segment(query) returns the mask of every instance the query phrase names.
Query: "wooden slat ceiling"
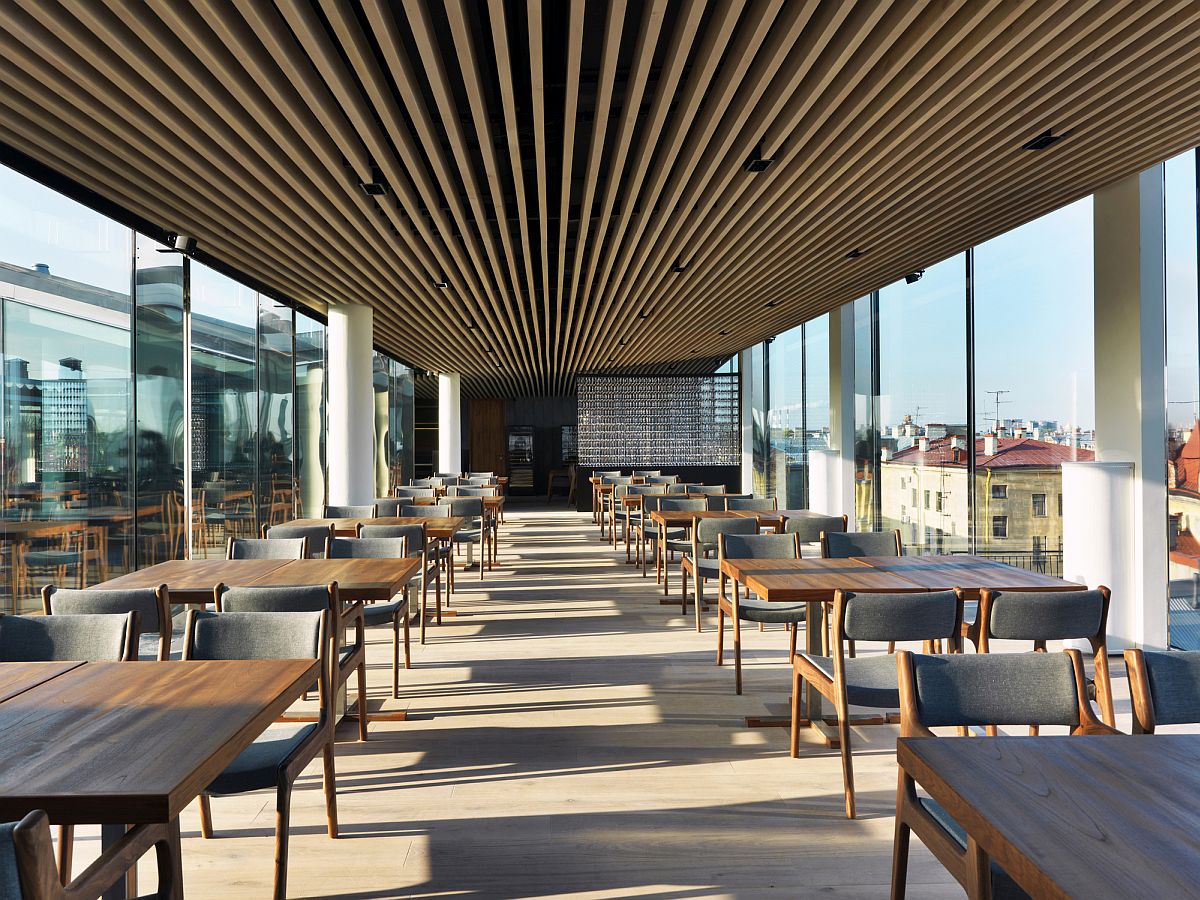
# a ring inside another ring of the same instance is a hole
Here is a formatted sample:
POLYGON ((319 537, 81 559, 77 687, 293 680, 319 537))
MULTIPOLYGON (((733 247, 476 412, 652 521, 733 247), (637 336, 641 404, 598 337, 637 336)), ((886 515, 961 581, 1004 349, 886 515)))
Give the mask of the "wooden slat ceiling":
POLYGON ((1200 142, 1200 1, 971 0, 967 2, 563 0, 0 0, 0 140, 149 220, 197 237, 203 250, 306 304, 368 303, 375 308, 377 343, 419 367, 463 373, 472 394, 566 393, 582 371, 709 370, 732 353, 1200 142), (1036 153, 1021 146, 1049 128, 1066 139, 1036 153), (763 173, 745 169, 754 154, 774 161, 763 173), (382 182, 387 193, 368 197, 362 182, 382 182))

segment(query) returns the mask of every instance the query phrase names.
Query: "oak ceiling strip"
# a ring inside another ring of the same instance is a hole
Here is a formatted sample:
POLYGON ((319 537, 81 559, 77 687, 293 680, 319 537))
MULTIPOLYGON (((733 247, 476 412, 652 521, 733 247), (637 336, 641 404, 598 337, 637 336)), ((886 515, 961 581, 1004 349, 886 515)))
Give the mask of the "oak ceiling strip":
MULTIPOLYGON (((509 50, 510 41, 503 0, 488 0, 488 5, 507 142, 511 173, 513 180, 519 232, 524 248, 523 254, 526 295, 534 332, 534 339, 530 348, 535 363, 534 368, 540 378, 546 378, 546 351, 543 336, 543 317, 537 315, 538 297, 538 281, 535 275, 532 254, 533 236, 530 226, 529 201, 526 195, 525 176, 520 143, 520 126, 513 86, 514 69, 509 50)), ((517 299, 522 311, 522 318, 525 322, 525 306, 519 295, 517 299)))
POLYGON ((534 139, 535 181, 537 186, 538 224, 540 247, 541 277, 544 335, 544 343, 541 349, 543 371, 548 371, 552 353, 551 308, 551 280, 549 238, 548 170, 547 165, 544 47, 541 0, 527 0, 526 12, 527 18, 532 115, 534 139))
MULTIPOLYGON (((585 7, 584 0, 570 0, 568 16, 563 118, 563 144, 561 162, 560 198, 555 301, 556 314, 553 335, 552 371, 561 367, 561 347, 565 334, 566 315, 565 310, 565 276, 572 191, 573 161, 578 128, 578 114, 585 7)), ((555 386, 559 384, 561 372, 555 376, 555 386)))
MULTIPOLYGON (((437 44, 430 12, 423 0, 406 0, 404 8, 441 121, 449 140, 453 161, 442 158, 440 142, 426 148, 435 165, 448 173, 453 166, 463 180, 472 218, 462 211, 456 191, 447 190, 452 209, 457 209, 456 218, 461 218, 459 226, 478 268, 489 273, 495 292, 489 292, 490 303, 476 304, 484 313, 475 320, 504 338, 510 348, 509 368, 528 374, 532 371, 527 353, 522 353, 516 333, 516 317, 511 298, 517 286, 506 281, 487 212, 483 204, 483 193, 468 149, 469 143, 463 129, 443 55, 437 44), (486 267, 478 255, 479 242, 487 258, 486 267), (497 314, 501 308, 506 314, 507 328, 497 314), (476 231, 481 241, 474 240, 476 231)), ((510 245, 506 240, 508 271, 515 274, 510 245)))
MULTIPOLYGON (((984 152, 991 148, 991 155, 1012 161, 1013 148, 1009 142, 996 141, 990 132, 971 128, 973 117, 967 116, 961 127, 974 135, 976 140, 980 140, 979 136, 984 135, 979 152, 984 152)), ((921 170, 927 173, 927 183, 932 183, 936 180, 945 185, 946 176, 940 167, 926 167, 921 170)), ((913 187, 900 183, 892 186, 896 197, 911 196, 913 187)), ((997 91, 991 95, 994 102, 988 109, 993 113, 1002 108, 1000 101, 1004 91, 998 87, 997 91)), ((1022 105, 1016 114, 1020 116, 1028 116, 1032 110, 1026 105, 1022 105)), ((1037 116, 1047 116, 1051 114, 1034 108, 1035 121, 1043 121, 1037 116)), ((977 168, 972 168, 969 173, 970 178, 976 178, 982 172, 977 168)), ((1086 85, 1079 90, 1079 96, 1085 95, 1094 86, 1086 85)), ((1060 87, 1070 83, 1071 79, 1065 78, 1059 81, 1060 87)), ((1068 99, 1059 104, 1059 108, 1068 108, 1068 99)), ((797 222, 797 228, 803 228, 803 222, 797 222)), ((1024 99, 1019 97, 1014 100, 1014 108, 1018 99, 1024 99)), ((924 160, 928 161, 929 157, 925 155, 924 160)), ((1012 131, 1012 127, 1004 130, 1012 131)), ((850 202, 855 198, 849 197, 850 202)))
MULTIPOLYGON (((753 116, 755 131, 730 129, 725 140, 708 145, 698 170, 704 174, 691 180, 682 203, 688 213, 675 220, 666 242, 700 245, 696 232, 737 178, 744 190, 747 177, 740 165, 748 156, 764 123, 781 114, 789 96, 796 96, 796 101, 807 106, 815 95, 826 100, 821 109, 826 116, 836 111, 836 99, 845 97, 887 53, 889 59, 905 59, 917 51, 914 45, 901 39, 922 10, 921 4, 905 3, 890 7, 880 4, 856 4, 850 16, 840 22, 832 40, 811 45, 819 54, 806 53, 804 62, 793 82, 798 88, 788 95, 776 91, 771 107, 739 103, 742 108, 755 113, 741 117, 742 124, 753 116)), ((657 291, 669 273, 665 272, 666 255, 659 249, 642 268, 632 289, 655 296, 655 305, 670 308, 657 291)), ((948 5, 940 4, 934 8, 949 18, 948 5)), ((702 260, 690 276, 694 279, 704 266, 702 260)), ((772 180, 775 176, 769 169, 763 176, 772 180)), ((648 339, 640 335, 639 343, 648 339)), ((723 240, 719 232, 715 240, 723 240)))
MULTIPOLYGON (((693 125, 683 149, 685 163, 672 165, 656 164, 657 169, 670 174, 663 194, 650 215, 655 224, 647 238, 637 235, 626 262, 614 280, 622 284, 619 294, 608 303, 609 311, 602 324, 610 329, 613 321, 634 321, 651 316, 656 308, 655 298, 639 284, 638 272, 645 272, 648 258, 656 249, 685 247, 676 234, 667 231, 675 223, 688 217, 697 192, 693 191, 685 197, 689 185, 709 179, 717 166, 710 153, 705 173, 700 172, 701 163, 695 159, 696 153, 718 141, 725 147, 734 139, 743 121, 748 117, 811 23, 813 14, 837 6, 815 7, 811 4, 792 3, 784 6, 779 24, 769 32, 765 29, 774 23, 778 8, 760 7, 761 17, 750 21, 735 43, 735 50, 730 55, 736 63, 722 70, 717 90, 706 98, 701 118, 693 125)), ((597 336, 593 333, 579 338, 576 342, 585 345, 597 336)), ((658 265, 668 258, 665 252, 658 252, 658 265)), ((634 335, 628 343, 635 344, 642 335, 634 335)))
MULTIPOLYGON (((613 92, 627 9, 626 0, 610 0, 607 6, 595 105, 591 118, 591 139, 588 150, 575 246, 571 261, 571 286, 567 296, 567 310, 565 334, 572 336, 560 340, 558 357, 564 371, 571 339, 575 336, 572 326, 577 308, 583 304, 578 292, 586 248, 592 222, 592 208, 600 174, 610 114, 613 92)), ((619 173, 610 173, 614 178, 619 173)))

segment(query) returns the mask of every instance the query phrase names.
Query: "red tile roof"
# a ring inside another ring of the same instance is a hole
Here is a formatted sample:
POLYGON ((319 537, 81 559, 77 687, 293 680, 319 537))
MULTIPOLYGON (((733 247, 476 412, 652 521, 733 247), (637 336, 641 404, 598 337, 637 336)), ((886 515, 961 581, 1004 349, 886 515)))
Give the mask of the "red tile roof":
POLYGON ((1173 479, 1169 486, 1174 490, 1185 491, 1195 493, 1200 492, 1200 423, 1196 423, 1198 427, 1193 427, 1189 439, 1180 449, 1178 455, 1168 463, 1173 470, 1173 479))
MULTIPOLYGON (((1065 462, 1094 460, 1094 453, 1090 450, 1026 438, 1005 437, 997 439, 997 453, 990 455, 984 454, 985 438, 977 438, 975 444, 977 468, 997 469, 1002 468, 1056 468, 1065 462)), ((966 467, 966 450, 961 448, 956 455, 951 447, 951 437, 930 440, 928 451, 922 452, 917 444, 895 453, 890 461, 923 466, 966 467)), ((965 439, 959 438, 960 443, 965 444, 965 439)))

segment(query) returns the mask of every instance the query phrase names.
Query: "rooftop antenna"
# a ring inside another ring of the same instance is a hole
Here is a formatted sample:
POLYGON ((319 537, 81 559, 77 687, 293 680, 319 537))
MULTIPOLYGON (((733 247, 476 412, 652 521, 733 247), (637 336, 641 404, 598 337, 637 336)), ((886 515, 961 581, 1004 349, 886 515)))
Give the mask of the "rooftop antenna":
POLYGON ((1011 393, 1011 390, 1000 390, 986 391, 986 393, 994 397, 994 401, 995 415, 993 427, 998 430, 1001 424, 1000 417, 1000 412, 999 408, 1002 403, 1010 403, 1010 401, 1000 399, 1004 394, 1011 393))

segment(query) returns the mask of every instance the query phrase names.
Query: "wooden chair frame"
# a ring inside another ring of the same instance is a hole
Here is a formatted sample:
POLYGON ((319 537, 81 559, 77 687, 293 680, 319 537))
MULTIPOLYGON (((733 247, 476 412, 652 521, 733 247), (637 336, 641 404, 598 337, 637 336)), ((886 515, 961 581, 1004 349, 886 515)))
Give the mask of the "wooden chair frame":
MULTIPOLYGON (((898 780, 893 856, 891 898, 899 900, 905 896, 910 837, 913 832, 971 896, 991 897, 990 861, 986 853, 969 834, 965 851, 918 801, 915 778, 901 769, 898 780)), ((901 737, 932 737, 937 735, 920 721, 910 652, 901 649, 896 655, 901 713, 901 737)), ((1087 694, 1081 655, 1077 649, 1064 650, 1071 658, 1079 707, 1079 725, 1072 728, 1071 735, 1112 735, 1120 732, 1098 720, 1092 710, 1087 694)), ((952 806, 946 808, 947 814, 962 822, 960 811, 952 806)))
MULTIPOLYGON (((338 648, 337 629, 330 629, 331 615, 326 610, 322 616, 319 645, 321 649, 318 695, 319 713, 317 719, 318 727, 292 751, 281 768, 276 789, 276 846, 273 900, 285 900, 289 841, 291 795, 295 781, 312 760, 320 753, 323 758, 323 784, 327 821, 327 831, 330 838, 338 838, 338 822, 336 800, 334 700, 337 691, 330 689, 332 672, 336 665, 338 648)), ((199 799, 202 838, 213 839, 210 796, 201 792, 199 799)), ((186 621, 184 659, 190 659, 196 610, 189 610, 186 621)), ((330 584, 331 595, 336 601, 336 584, 330 584)), ((360 713, 360 726, 365 720, 365 706, 360 713)))
MULTIPOLYGON (((806 681, 819 693, 833 705, 836 717, 843 774, 846 817, 852 819, 856 816, 849 708, 845 676, 845 662, 851 641, 845 635, 846 592, 837 590, 833 605, 831 646, 827 648, 832 659, 832 677, 813 665, 802 655, 792 655, 793 677, 791 704, 790 755, 799 759, 799 741, 801 714, 801 699, 804 694, 806 681)), ((957 641, 963 614, 963 592, 956 589, 957 605, 956 618, 953 629, 944 637, 953 645, 957 641)), ((922 641, 926 653, 934 653, 936 636, 922 641)), ((889 649, 895 643, 889 642, 889 649)))

